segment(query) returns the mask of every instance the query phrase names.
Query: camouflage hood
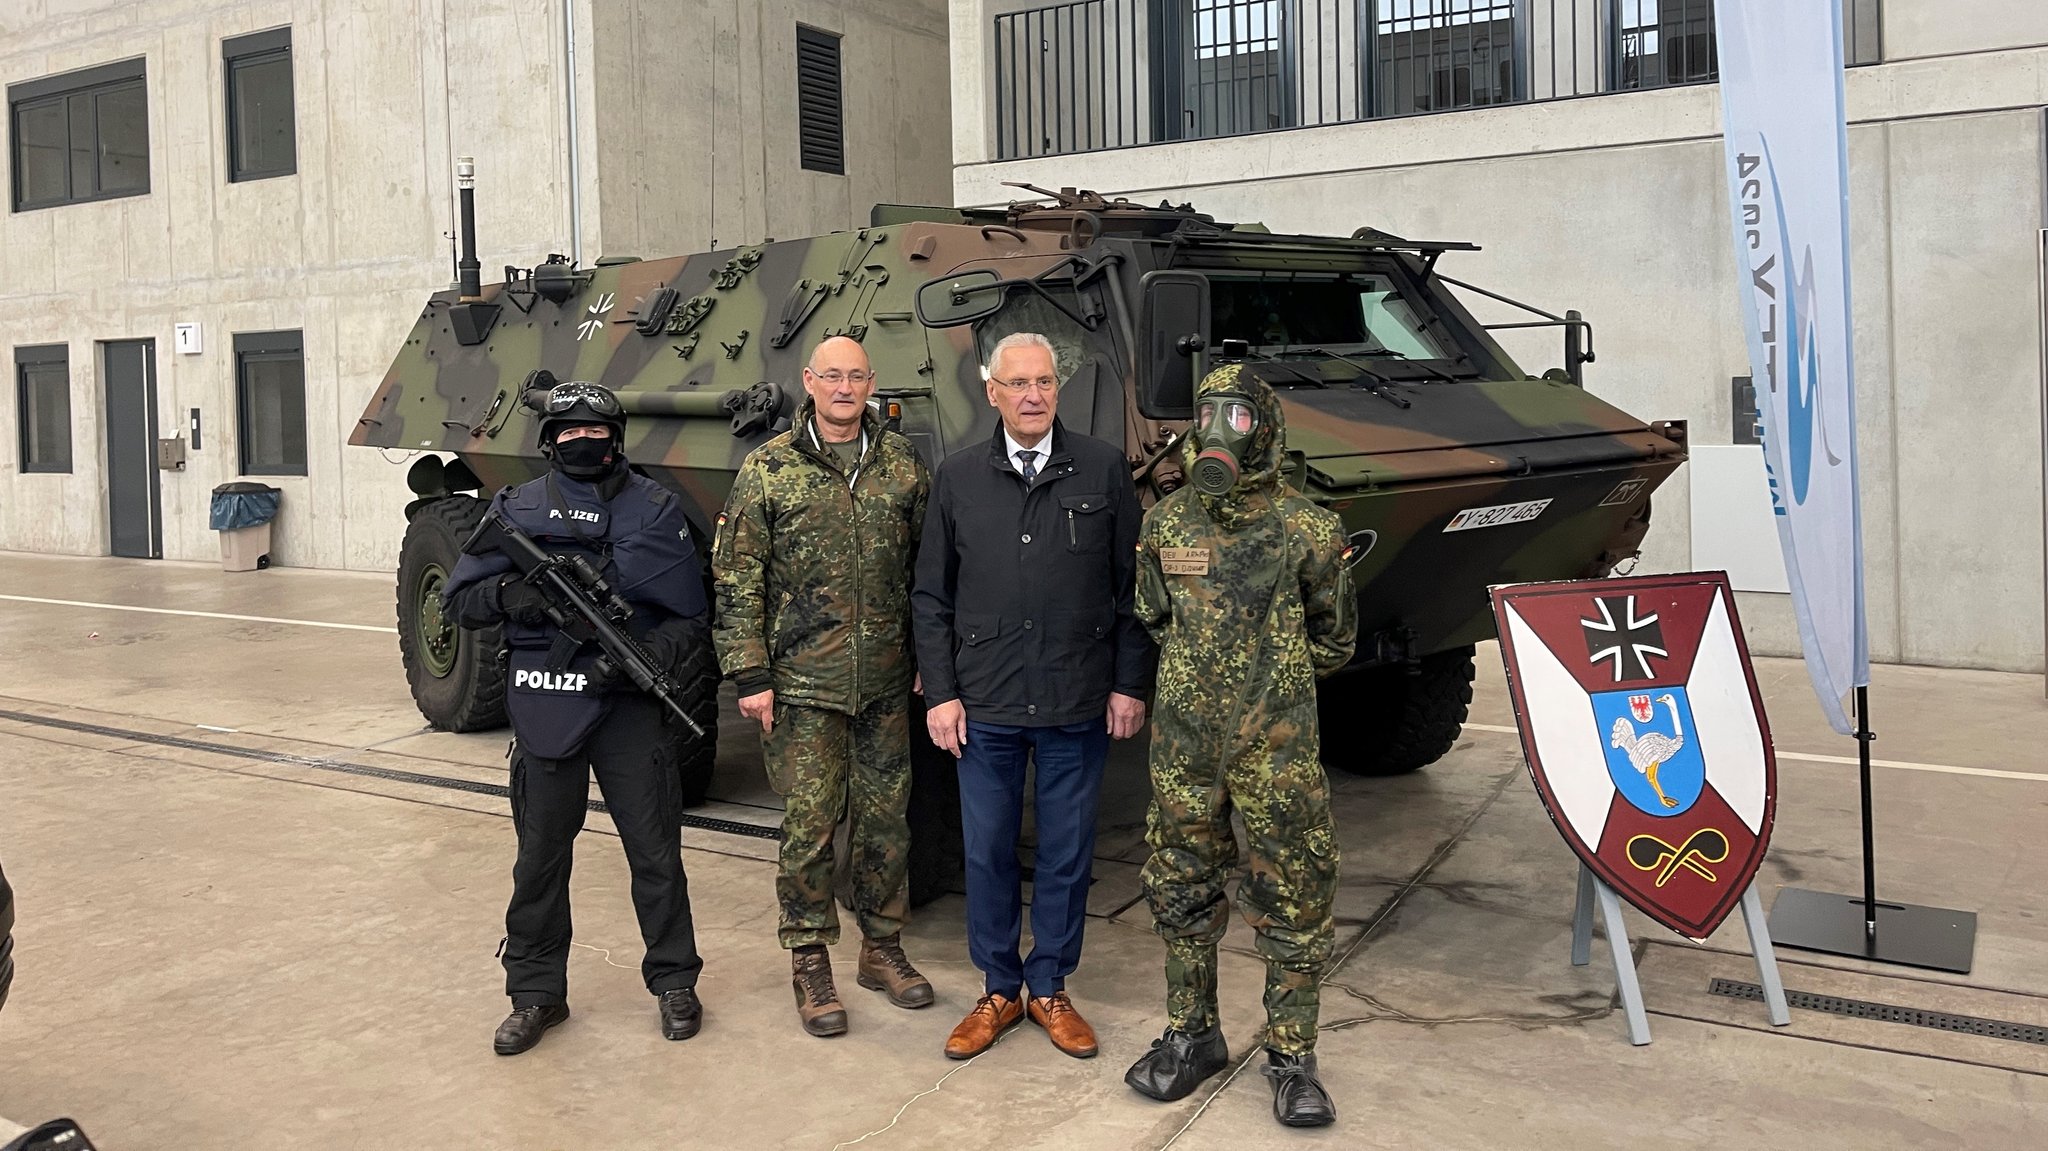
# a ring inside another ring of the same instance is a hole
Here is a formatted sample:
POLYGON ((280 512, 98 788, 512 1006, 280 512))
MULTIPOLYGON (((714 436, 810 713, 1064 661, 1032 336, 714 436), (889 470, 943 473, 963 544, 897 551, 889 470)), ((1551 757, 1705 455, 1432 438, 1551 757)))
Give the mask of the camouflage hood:
MULTIPOLYGON (((1279 489, 1281 453, 1285 442, 1285 417, 1281 401, 1269 385, 1240 364, 1230 364, 1211 371, 1199 382, 1195 399, 1197 406, 1207 396, 1218 393, 1233 393, 1250 398, 1257 412, 1258 422, 1234 487, 1221 496, 1198 494, 1206 512, 1220 523, 1235 525, 1264 512, 1279 489)), ((1192 429, 1180 450, 1184 473, 1192 476, 1196 456, 1202 450, 1192 429)))

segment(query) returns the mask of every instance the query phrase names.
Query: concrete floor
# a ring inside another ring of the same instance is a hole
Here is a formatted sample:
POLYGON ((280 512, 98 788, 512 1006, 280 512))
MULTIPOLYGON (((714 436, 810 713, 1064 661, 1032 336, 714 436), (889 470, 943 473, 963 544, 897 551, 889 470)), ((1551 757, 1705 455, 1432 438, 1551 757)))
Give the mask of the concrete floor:
MULTIPOLYGON (((1120 1076, 1161 1027, 1159 950, 1138 897, 1144 782, 1140 749, 1124 747, 1109 768, 1086 961, 1071 988, 1102 1036, 1101 1058, 1075 1062, 1024 1027, 975 1062, 948 1063, 938 1048, 980 986, 965 957, 958 895, 924 909, 907 943, 940 992, 935 1009, 904 1013, 845 979, 854 1032, 829 1043, 799 1033, 774 932, 769 840, 689 830, 686 851, 705 967, 706 1031, 684 1045, 663 1042, 640 980, 624 865, 603 816, 593 816, 575 881, 574 1019, 526 1057, 497 1059, 487 1041, 504 1008, 495 958, 514 842, 502 799, 435 784, 503 782, 505 737, 424 732, 397 661, 388 579, 286 570, 227 575, 202 565, 0 555, 0 855, 19 894, 19 979, 0 1021, 0 1113, 23 1122, 69 1113, 105 1148, 661 1147, 1244 1148, 1317 1144, 1388 1148, 2039 1147, 2048 1141, 2048 1046, 1798 1011, 1790 1028, 1769 1029, 1760 1006, 1706 995, 1709 978, 1754 979, 1737 919, 1698 948, 1632 917, 1655 1043, 1627 1045, 1607 963, 1567 964, 1574 869, 1522 768, 1493 649, 1482 648, 1472 726, 1451 756, 1410 778, 1333 780, 1345 856, 1339 966, 1326 993, 1322 1065, 1343 1117, 1336 1129, 1302 1135, 1275 1127, 1255 1064, 1170 1107, 1133 1096, 1120 1076)), ((1784 981, 1795 989, 2048 1026, 2048 889, 2034 869, 2048 825, 2047 713, 2039 677, 1884 666, 1871 689, 1879 732, 1878 835, 1886 896, 1980 911, 1976 970, 1962 978, 1785 952, 1784 981)), ((1858 885, 1856 793, 1851 744, 1827 731, 1796 661, 1759 665, 1782 760, 1775 846, 1759 880, 1767 905, 1786 882, 1845 891, 1858 885)), ((776 820, 752 741, 730 713, 711 815, 767 826, 776 820)), ((1239 1059, 1256 1053, 1259 967, 1238 924, 1224 970, 1225 1024, 1239 1059)))

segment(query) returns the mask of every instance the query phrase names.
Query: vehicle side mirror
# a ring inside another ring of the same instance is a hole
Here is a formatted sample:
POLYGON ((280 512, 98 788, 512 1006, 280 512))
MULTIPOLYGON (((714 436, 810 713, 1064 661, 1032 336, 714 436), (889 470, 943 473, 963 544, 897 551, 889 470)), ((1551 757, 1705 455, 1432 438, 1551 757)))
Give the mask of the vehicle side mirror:
POLYGON ((932 328, 952 327, 972 322, 992 314, 1000 309, 1005 300, 1006 286, 1001 276, 993 270, 975 270, 929 281, 918 289, 915 300, 916 316, 924 326, 932 328))
POLYGON ((1148 419, 1183 420, 1192 418, 1196 385, 1206 369, 1210 300, 1208 279, 1199 273, 1154 270, 1141 279, 1142 309, 1139 409, 1148 419))

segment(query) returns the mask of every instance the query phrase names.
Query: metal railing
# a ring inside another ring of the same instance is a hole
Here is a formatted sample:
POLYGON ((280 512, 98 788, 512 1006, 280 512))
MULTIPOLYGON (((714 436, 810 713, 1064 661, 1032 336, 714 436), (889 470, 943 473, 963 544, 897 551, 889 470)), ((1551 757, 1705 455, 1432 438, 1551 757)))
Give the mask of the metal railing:
MULTIPOLYGON (((1074 0, 995 16, 993 47, 997 159, 1042 156, 1711 81, 1718 77, 1712 0, 1074 0)), ((1843 0, 1845 54, 1851 66, 1882 59, 1880 0, 1843 0)))

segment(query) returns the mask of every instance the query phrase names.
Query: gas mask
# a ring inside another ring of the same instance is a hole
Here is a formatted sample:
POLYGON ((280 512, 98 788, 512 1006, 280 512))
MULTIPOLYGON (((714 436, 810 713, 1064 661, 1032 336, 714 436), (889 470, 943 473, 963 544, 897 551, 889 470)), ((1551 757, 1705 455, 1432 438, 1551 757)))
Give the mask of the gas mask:
POLYGON ((610 472, 616 460, 616 443, 611 435, 600 437, 580 437, 558 442, 552 446, 551 456, 555 467, 568 477, 584 480, 597 480, 610 472))
POLYGON ((1259 425, 1257 409, 1252 397, 1232 392, 1210 392, 1202 395, 1196 409, 1196 427, 1192 439, 1197 452, 1193 466, 1192 483, 1203 494, 1215 497, 1224 495, 1236 484, 1251 450, 1259 425))

